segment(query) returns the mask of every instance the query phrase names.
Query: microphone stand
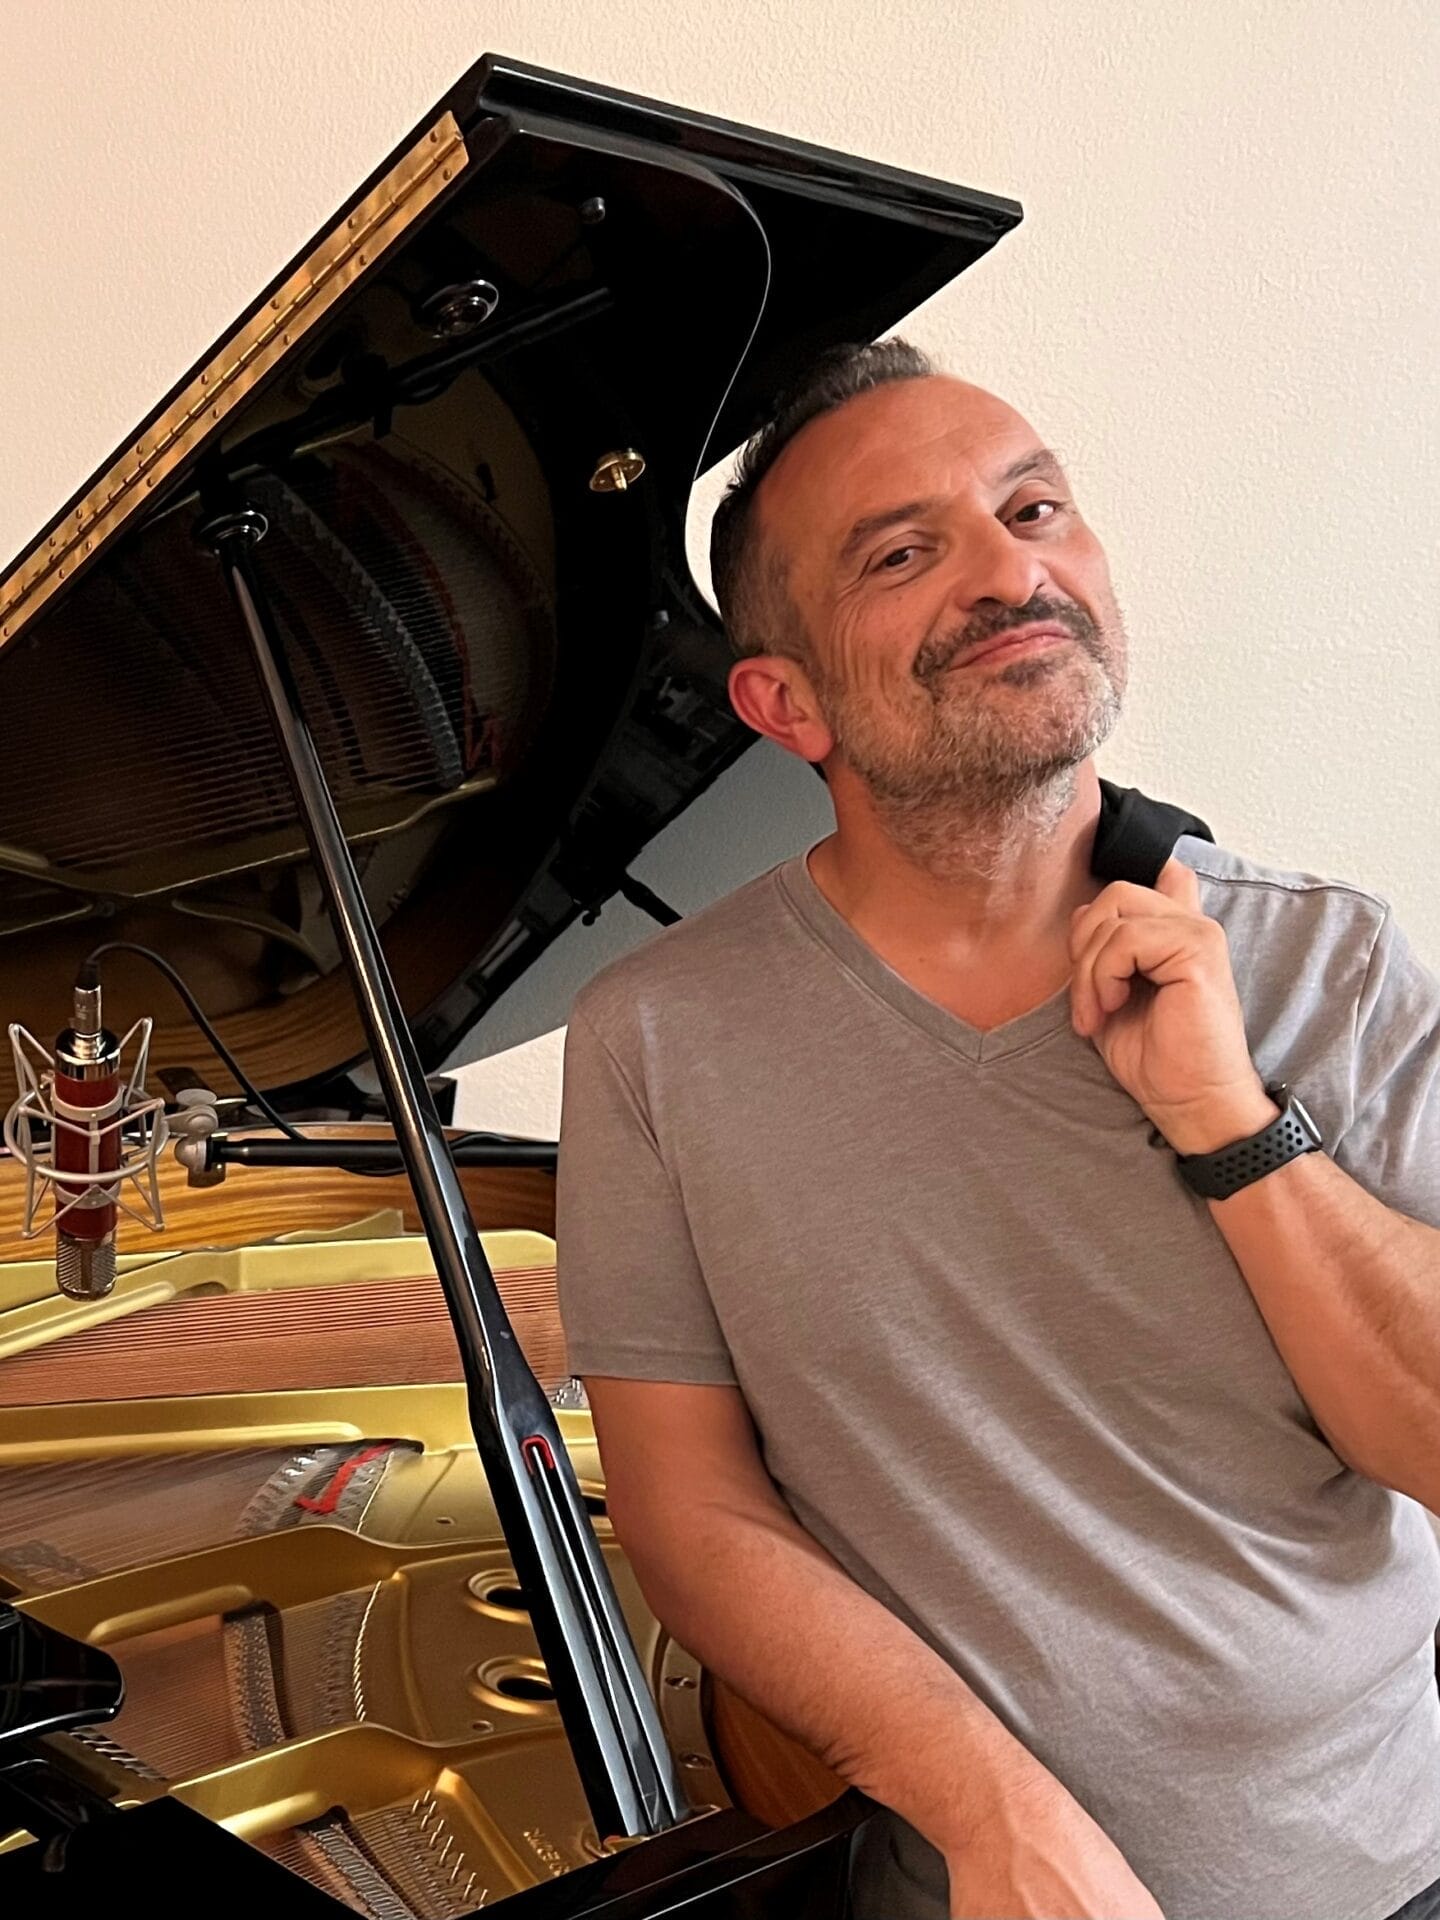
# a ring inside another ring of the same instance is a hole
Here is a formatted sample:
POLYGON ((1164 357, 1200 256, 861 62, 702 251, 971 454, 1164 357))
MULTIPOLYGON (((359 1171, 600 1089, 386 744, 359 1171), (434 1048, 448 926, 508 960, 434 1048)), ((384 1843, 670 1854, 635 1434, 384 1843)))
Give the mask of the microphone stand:
POLYGON ((520 1581, 599 1836, 658 1834, 690 1815, 657 1712, 594 1535, 551 1408, 519 1349, 465 1202, 454 1162, 366 902, 257 570, 254 553, 269 527, 262 513, 243 505, 208 518, 195 535, 217 558, 241 618, 265 702, 354 990, 395 1134, 395 1147, 404 1163, 457 1334, 475 1439, 520 1581))
MULTIPOLYGON (((315 1137, 296 1142, 283 1137, 252 1139, 216 1132, 205 1141, 205 1157, 199 1171, 202 1178, 235 1165, 276 1169, 331 1169, 375 1175, 404 1172, 397 1140, 315 1137)), ((456 1167, 524 1168, 555 1172, 559 1149, 553 1141, 461 1137, 448 1142, 449 1156, 456 1167)))

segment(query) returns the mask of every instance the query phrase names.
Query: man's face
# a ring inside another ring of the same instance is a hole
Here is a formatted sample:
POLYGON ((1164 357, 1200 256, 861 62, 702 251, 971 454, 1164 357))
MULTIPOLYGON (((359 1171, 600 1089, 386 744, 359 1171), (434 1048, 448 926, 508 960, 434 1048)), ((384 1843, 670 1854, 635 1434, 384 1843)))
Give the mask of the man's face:
POLYGON ((1116 722, 1126 677, 1126 642, 1101 546, 1080 517, 1059 464, 1019 415, 991 394, 939 377, 884 385, 810 424, 790 444, 762 483, 757 503, 763 534, 786 563, 789 592, 806 634, 803 665, 836 750, 878 799, 908 804, 953 798, 980 810, 1004 806, 1090 757, 1116 722))

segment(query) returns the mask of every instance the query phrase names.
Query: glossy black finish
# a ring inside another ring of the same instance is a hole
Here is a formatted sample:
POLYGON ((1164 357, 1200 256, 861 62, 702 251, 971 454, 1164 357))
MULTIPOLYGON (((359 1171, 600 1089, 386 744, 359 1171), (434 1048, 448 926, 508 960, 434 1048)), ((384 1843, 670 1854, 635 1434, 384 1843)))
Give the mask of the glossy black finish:
POLYGON ((44 1872, 55 1875, 65 1867, 70 1843, 77 1831, 118 1820, 120 1812, 113 1802, 73 1771, 65 1758, 51 1752, 43 1743, 20 1742, 0 1748, 0 1830, 24 1829, 33 1837, 44 1872))
POLYGON ((0 1912, 11 1920, 111 1920, 111 1915, 140 1915, 145 1920, 180 1920, 193 1914, 215 1920, 346 1920, 353 1910, 291 1873, 259 1851, 175 1800, 162 1798, 70 1833, 59 1861, 50 1850, 31 1845, 0 1857, 0 1912))
POLYGON ((598 1832, 638 1836, 660 1833, 684 1816, 686 1805, 667 1743, 550 1407, 515 1339, 473 1221, 367 906, 271 612, 255 550, 267 531, 262 516, 244 508, 212 519, 196 535, 216 553, 251 645, 253 662, 350 976, 397 1141, 457 1336, 476 1443, 522 1586, 531 1596, 530 1615, 598 1832))
MULTIPOLYGON (((502 1910, 510 1920, 748 1920, 844 1920, 849 1908, 845 1886, 851 1837, 873 1808, 853 1793, 785 1833, 772 1833, 742 1814, 722 1813, 689 1823, 636 1848, 486 1906, 464 1920, 502 1910)), ((353 1910, 289 1873, 259 1852, 174 1800, 158 1799, 97 1827, 85 1826, 68 1837, 62 1874, 47 1870, 41 1847, 28 1847, 0 1858, 0 1913, 41 1917, 81 1915, 101 1920, 113 1910, 118 1890, 142 1913, 168 1916, 190 1910, 242 1920, 341 1920, 353 1910)))
MULTIPOLYGON (((47 1735, 112 1719, 123 1702, 123 1684, 118 1667, 106 1653, 75 1641, 0 1601, 0 1833, 20 1827, 32 1834, 38 1844, 29 1850, 50 1874, 63 1868, 73 1832, 95 1821, 112 1822, 116 1812, 111 1803, 71 1770, 47 1743, 47 1735)), ((5 1892, 4 1860, 0 1857, 0 1896, 5 1892)), ((14 1911, 0 1897, 0 1910, 14 1911)))
POLYGON ((108 1654, 71 1639, 0 1601, 0 1754, 12 1742, 33 1740, 44 1735, 110 1719, 120 1710, 124 1690, 118 1666, 108 1654))
POLYGON ((513 1896, 504 1903, 514 1920, 662 1920, 681 1913, 688 1920, 843 1920, 849 1909, 848 1872, 852 1837, 876 1809, 865 1797, 853 1792, 781 1833, 766 1829, 743 1813, 728 1810, 680 1828, 652 1843, 513 1896))
POLYGON ((875 337, 972 264, 1024 217, 1017 202, 805 143, 492 55, 485 58, 450 96, 463 125, 465 97, 473 84, 478 107, 523 127, 629 144, 674 164, 694 163, 733 187, 757 215, 770 245, 770 278, 764 310, 697 465, 708 466, 747 438, 765 416, 772 392, 818 350, 837 341, 875 337))

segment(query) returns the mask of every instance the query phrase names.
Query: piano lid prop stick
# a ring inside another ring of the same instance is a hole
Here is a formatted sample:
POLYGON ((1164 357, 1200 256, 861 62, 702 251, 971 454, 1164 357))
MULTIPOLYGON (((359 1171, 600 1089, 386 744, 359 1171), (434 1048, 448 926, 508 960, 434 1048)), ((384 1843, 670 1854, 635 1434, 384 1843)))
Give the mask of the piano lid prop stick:
POLYGON ((396 1138, 451 1314, 464 1367, 472 1427, 599 1835, 650 1835, 675 1825, 689 1813, 660 1721, 559 1435, 552 1410, 518 1347, 466 1204, 447 1141, 381 947, 255 566, 255 550, 268 529, 264 514, 245 506, 215 514, 196 530, 196 539, 217 557, 239 612, 312 856, 347 965, 396 1138), (543 1440, 553 1466, 536 1477, 525 1448, 543 1440), (557 1525, 554 1502, 559 1501, 570 1525, 557 1525))

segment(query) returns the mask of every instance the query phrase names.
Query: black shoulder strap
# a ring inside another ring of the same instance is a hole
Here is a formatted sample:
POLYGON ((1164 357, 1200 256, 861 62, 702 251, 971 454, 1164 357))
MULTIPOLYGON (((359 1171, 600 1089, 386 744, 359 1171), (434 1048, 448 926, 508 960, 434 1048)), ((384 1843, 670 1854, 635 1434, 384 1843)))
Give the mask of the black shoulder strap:
POLYGON ((1151 799, 1137 789, 1122 789, 1102 779, 1099 783, 1101 792, 1101 810, 1091 857, 1091 871, 1103 881, 1123 880, 1152 887, 1180 837, 1188 835, 1213 843, 1214 836, 1205 822, 1176 806, 1151 799))

